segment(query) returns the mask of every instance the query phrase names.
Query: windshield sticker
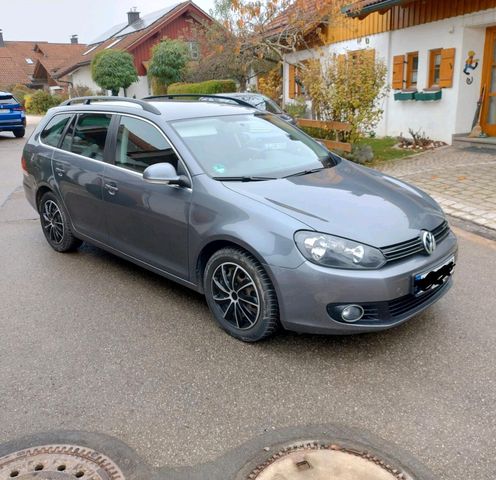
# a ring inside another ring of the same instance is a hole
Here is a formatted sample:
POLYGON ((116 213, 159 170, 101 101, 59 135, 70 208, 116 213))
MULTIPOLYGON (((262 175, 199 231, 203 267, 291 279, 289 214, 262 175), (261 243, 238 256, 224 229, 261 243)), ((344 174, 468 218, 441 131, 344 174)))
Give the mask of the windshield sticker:
POLYGON ((221 164, 216 164, 213 166, 213 170, 217 173, 221 174, 225 173, 225 166, 221 164))

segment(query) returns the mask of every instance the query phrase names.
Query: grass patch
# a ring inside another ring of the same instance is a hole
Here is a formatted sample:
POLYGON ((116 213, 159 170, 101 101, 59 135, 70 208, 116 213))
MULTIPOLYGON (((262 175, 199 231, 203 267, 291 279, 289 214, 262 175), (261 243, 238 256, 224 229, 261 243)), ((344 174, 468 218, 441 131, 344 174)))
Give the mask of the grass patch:
MULTIPOLYGON (((372 147, 374 154, 374 160, 371 165, 406 157, 419 152, 395 148, 398 142, 396 138, 392 137, 382 137, 380 138, 363 138, 356 142, 357 145, 369 145, 372 147)), ((313 128, 305 127, 301 129, 314 138, 337 140, 334 132, 313 128)))
POLYGON ((410 156, 415 153, 419 153, 414 151, 395 148, 398 142, 396 138, 390 137, 385 137, 381 138, 365 138, 361 139, 356 143, 359 145, 370 145, 374 152, 374 161, 371 163, 378 163, 410 156))

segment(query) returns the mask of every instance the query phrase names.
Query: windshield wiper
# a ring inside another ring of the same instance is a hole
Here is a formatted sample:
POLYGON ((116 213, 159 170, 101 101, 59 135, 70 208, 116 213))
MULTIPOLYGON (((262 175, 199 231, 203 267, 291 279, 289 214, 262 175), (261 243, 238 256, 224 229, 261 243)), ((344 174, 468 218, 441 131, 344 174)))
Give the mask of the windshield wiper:
POLYGON ((249 182, 264 181, 271 180, 275 180, 278 178, 274 177, 273 177, 251 176, 234 176, 230 177, 211 177, 215 180, 220 181, 224 181, 231 182, 229 181, 249 182))
POLYGON ((324 167, 320 167, 318 168, 301 171, 293 174, 288 175, 282 178, 287 178, 301 176, 318 172, 326 168, 324 167))

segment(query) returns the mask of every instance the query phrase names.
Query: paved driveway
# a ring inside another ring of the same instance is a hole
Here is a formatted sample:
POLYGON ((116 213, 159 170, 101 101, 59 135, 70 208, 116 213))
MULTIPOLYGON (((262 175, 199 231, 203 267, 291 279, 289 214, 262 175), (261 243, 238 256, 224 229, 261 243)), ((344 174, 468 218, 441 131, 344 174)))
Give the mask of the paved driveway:
POLYGON ((455 217, 472 222, 481 226, 496 230, 496 151, 473 148, 462 149, 452 147, 448 147, 408 159, 401 160, 385 164, 380 168, 385 172, 414 184, 431 194, 442 206, 447 213, 455 217))
MULTIPOLYGON (((229 337, 216 327, 201 296, 88 245, 76 254, 59 255, 47 246, 35 215, 20 191, 11 194, 0 210, 0 443, 30 433, 62 429, 96 431, 119 437, 153 465, 186 466, 208 461, 256 436, 264 438, 274 429, 315 424, 338 424, 353 427, 395 443, 429 466, 441 480, 493 479, 496 444, 496 390, 494 313, 496 309, 496 243, 460 231, 460 256, 455 287, 443 300, 418 318, 393 331, 356 337, 301 336, 288 333, 258 345, 246 345, 229 337)), ((14 188, 20 181, 18 167, 21 143, 8 139, 0 140, 2 177, 14 188)))

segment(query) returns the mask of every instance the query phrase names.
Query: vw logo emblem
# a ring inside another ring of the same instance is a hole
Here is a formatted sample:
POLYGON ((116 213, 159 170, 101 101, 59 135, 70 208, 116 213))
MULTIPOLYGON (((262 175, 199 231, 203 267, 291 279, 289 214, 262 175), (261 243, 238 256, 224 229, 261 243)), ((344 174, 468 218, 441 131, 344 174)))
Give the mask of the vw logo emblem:
POLYGON ((426 252, 430 255, 433 253, 436 248, 436 240, 434 236, 431 232, 427 231, 422 231, 421 234, 421 239, 426 252))

